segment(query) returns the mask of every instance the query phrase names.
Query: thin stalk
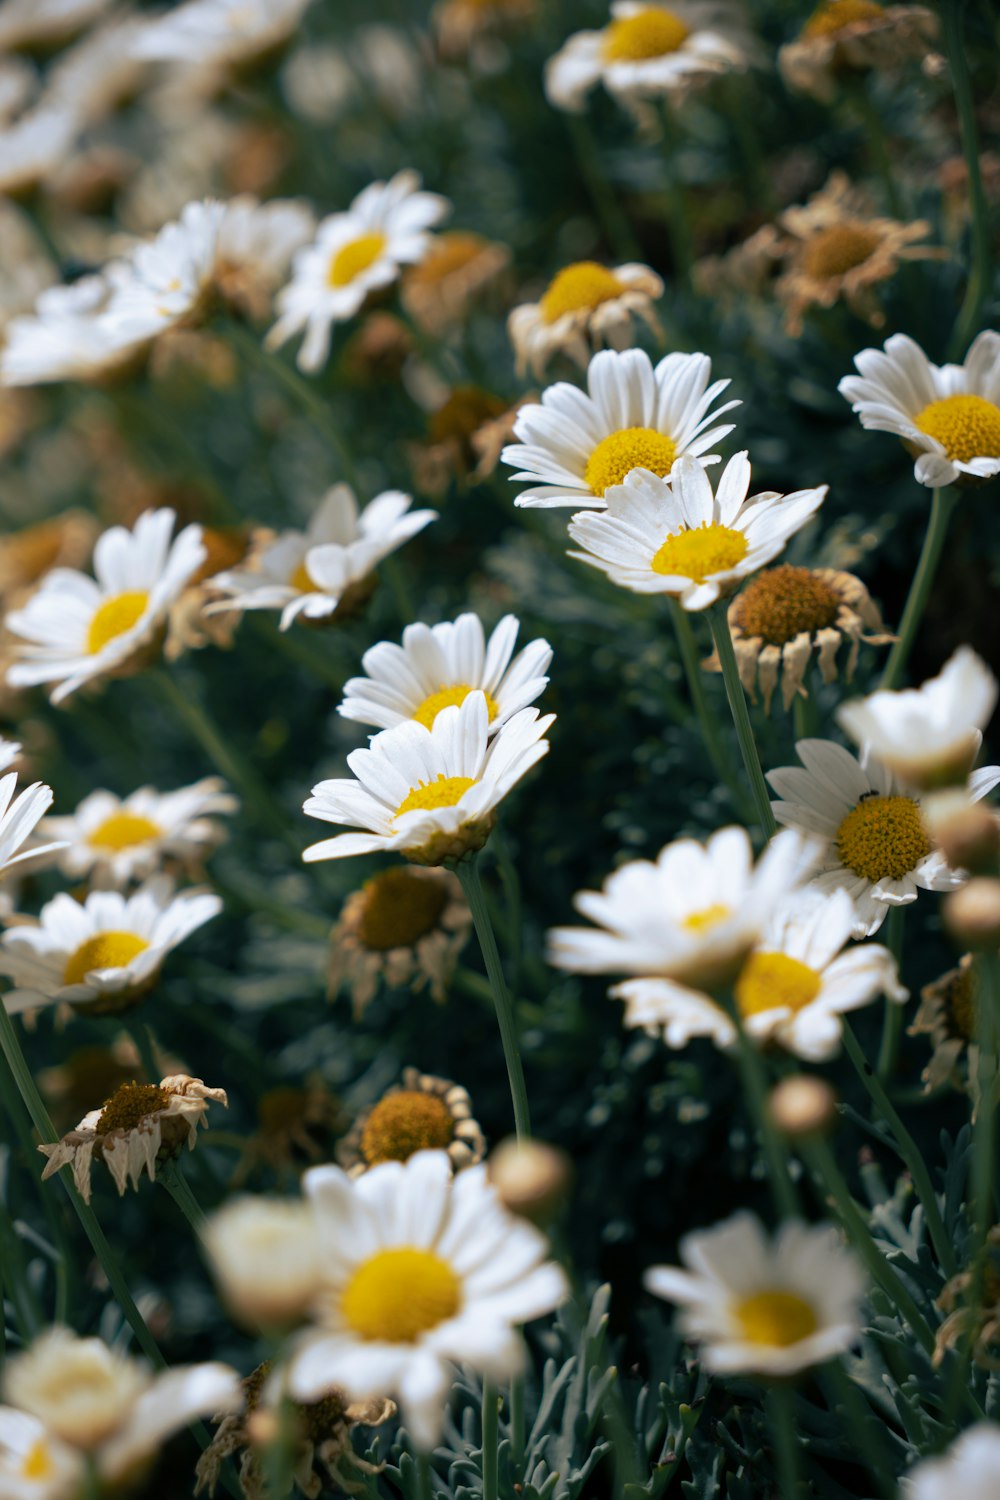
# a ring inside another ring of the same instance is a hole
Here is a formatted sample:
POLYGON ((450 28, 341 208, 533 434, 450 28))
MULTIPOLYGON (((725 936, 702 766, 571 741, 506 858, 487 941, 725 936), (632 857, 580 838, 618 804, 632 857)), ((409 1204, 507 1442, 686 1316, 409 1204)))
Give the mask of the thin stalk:
POLYGON ((133 1017, 125 1017, 125 1026, 137 1049, 141 1065, 149 1083, 154 1085, 158 1084, 161 1075, 155 1059, 155 1049, 151 1032, 145 1022, 133 1017))
POLYGON ((892 648, 880 682, 881 689, 896 689, 900 684, 925 608, 938 566, 951 514, 957 499, 957 491, 953 489, 938 489, 933 491, 930 517, 916 571, 913 578, 900 625, 897 639, 892 648))
POLYGON ((705 689, 704 678, 698 649, 689 615, 677 599, 670 597, 668 601, 691 701, 698 719, 704 744, 716 774, 729 790, 737 809, 741 814, 745 812, 745 790, 740 784, 722 739, 718 719, 709 702, 705 689))
POLYGON ((510 1392, 510 1457, 516 1483, 520 1483, 525 1457, 525 1389, 523 1376, 515 1376, 511 1383, 510 1392))
MULTIPOLYGON (((884 1000, 883 1025, 877 1067, 878 1079, 886 1083, 890 1081, 896 1069, 902 1026, 903 1007, 886 996, 884 1000)), ((905 918, 905 908, 901 906, 890 906, 886 922, 887 946, 895 959, 898 968, 902 968, 903 930, 905 918)))
POLYGON ((801 1495, 799 1453, 792 1402, 792 1387, 780 1381, 769 1386, 767 1394, 767 1408, 770 1431, 774 1442, 779 1478, 779 1493, 782 1500, 798 1500, 801 1495))
POLYGON ((417 1488, 419 1500, 434 1500, 430 1461, 429 1455, 422 1450, 415 1454, 418 1481, 417 1488))
POLYGON ((965 294, 952 336, 951 357, 955 358, 964 351, 978 329, 984 304, 989 294, 992 280, 992 244, 989 207, 984 188, 980 166, 980 149, 971 82, 963 33, 963 0, 949 0, 940 7, 967 171, 972 221, 972 264, 965 294))
POLYGON ((197 1239, 200 1239, 206 1221, 206 1217, 197 1200, 179 1164, 175 1159, 164 1164, 159 1179, 189 1223, 197 1239))
MULTIPOLYGON (((42 1314, 29 1280, 22 1244, 13 1219, 6 1204, 0 1201, 0 1264, 21 1335, 26 1343, 31 1339, 43 1321, 42 1314)), ((0 1325, 2 1322, 3 1296, 0 1290, 0 1325)))
POLYGON ((519 1047, 512 999, 506 984, 479 872, 477 854, 470 859, 462 861, 455 867, 469 906, 489 979, 501 1037, 512 1100, 517 1139, 527 1138, 531 1133, 528 1101, 519 1047))
POLYGON ((789 1158, 784 1141, 771 1119, 767 1103, 766 1077, 762 1060, 754 1042, 747 1036, 734 1005, 732 1012, 738 1039, 738 1061, 744 1089, 759 1132, 768 1168, 768 1181, 776 1211, 782 1219, 793 1219, 801 1216, 796 1190, 789 1171, 789 1158))
POLYGON ((498 1421, 499 1397, 497 1387, 487 1378, 483 1384, 482 1407, 482 1460, 483 1500, 498 1500, 498 1421))
POLYGON ((757 819, 766 838, 773 837, 777 827, 770 805, 770 797, 757 750, 745 695, 739 675, 724 602, 710 609, 711 626, 745 770, 753 797, 757 819))

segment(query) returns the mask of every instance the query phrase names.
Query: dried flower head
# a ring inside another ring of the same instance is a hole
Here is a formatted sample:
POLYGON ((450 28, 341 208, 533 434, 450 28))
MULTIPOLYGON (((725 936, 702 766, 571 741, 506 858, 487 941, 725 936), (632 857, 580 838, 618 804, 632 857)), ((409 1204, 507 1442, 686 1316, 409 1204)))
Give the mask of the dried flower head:
POLYGON ((663 295, 664 282, 650 267, 635 262, 610 269, 594 261, 580 261, 561 268, 537 302, 519 305, 509 314, 507 330, 516 352, 519 375, 529 369, 539 377, 552 357, 561 352, 585 368, 594 352, 606 345, 622 350, 634 342, 633 320, 642 319, 658 339, 662 332, 652 304, 663 295))
POLYGON ((439 334, 464 320, 474 300, 499 279, 510 263, 510 250, 505 246, 468 231, 449 231, 436 236, 421 262, 407 267, 402 276, 401 295, 404 308, 414 321, 429 333, 439 334))
POLYGON ((893 71, 905 60, 925 57, 939 30, 936 17, 927 7, 918 5, 883 5, 870 0, 822 0, 803 26, 797 38, 779 49, 778 67, 787 86, 828 103, 834 98, 839 78, 845 73, 861 70, 893 71))
POLYGON ((936 1331, 933 1362, 936 1367, 941 1365, 952 1348, 970 1346, 971 1357, 978 1366, 991 1372, 1000 1372, 1000 1225, 994 1225, 989 1231, 982 1255, 982 1265, 968 1267, 948 1280, 936 1301, 936 1307, 947 1315, 936 1331))
POLYGON ((477 46, 500 37, 533 20, 538 10, 538 0, 438 0, 432 13, 432 24, 441 57, 450 60, 459 60, 471 56, 475 62, 477 46))
POLYGON ((910 1035, 929 1035, 933 1046, 932 1056, 921 1075, 929 1093, 948 1082, 959 1089, 965 1086, 960 1065, 963 1055, 968 1059, 970 1080, 975 1077, 976 1033, 976 979, 972 954, 965 954, 956 967, 922 988, 920 1005, 910 1028, 910 1035))
POLYGON ((477 482, 481 477, 476 438, 483 428, 507 418, 503 434, 497 445, 494 467, 503 444, 512 433, 514 416, 505 400, 477 386, 463 384, 452 389, 441 403, 428 415, 426 440, 408 445, 415 490, 434 499, 442 499, 454 483, 464 487, 477 482))
POLYGON ((415 1068, 406 1068, 402 1083, 387 1091, 378 1102, 358 1116, 350 1132, 338 1147, 337 1158, 350 1177, 356 1177, 385 1161, 407 1161, 417 1150, 446 1150, 455 1172, 481 1161, 485 1153, 485 1139, 477 1121, 473 1118, 471 1098, 464 1088, 450 1080, 421 1073, 415 1068))
POLYGON ((233 1177, 233 1185, 241 1184, 255 1167, 263 1165, 271 1168, 280 1179, 287 1177, 297 1178, 306 1166, 329 1158, 331 1137, 342 1123, 342 1110, 339 1102, 327 1088, 320 1075, 309 1077, 303 1086, 282 1085, 266 1090, 257 1101, 258 1124, 256 1131, 247 1140, 243 1158, 233 1177))

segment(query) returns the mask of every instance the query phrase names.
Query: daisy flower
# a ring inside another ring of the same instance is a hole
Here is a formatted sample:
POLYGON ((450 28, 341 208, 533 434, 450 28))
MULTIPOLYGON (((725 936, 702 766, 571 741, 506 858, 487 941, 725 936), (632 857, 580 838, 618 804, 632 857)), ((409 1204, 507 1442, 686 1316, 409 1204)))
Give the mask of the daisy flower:
POLYGON ((190 524, 171 541, 176 516, 173 510, 161 509, 141 514, 131 531, 118 525, 103 533, 95 545, 93 563, 96 580, 66 567, 50 571, 24 607, 7 614, 5 625, 17 640, 17 658, 7 670, 7 683, 14 688, 52 683, 51 700, 57 704, 87 682, 124 669, 153 638, 182 590, 206 556, 200 526, 190 524))
POLYGON ((348 680, 339 712, 348 719, 386 729, 413 719, 431 729, 438 714, 446 707, 463 703, 472 691, 482 691, 489 708, 491 733, 538 698, 548 683, 546 672, 554 653, 545 639, 534 640, 512 657, 520 623, 514 615, 504 616, 486 642, 481 619, 471 611, 450 622, 429 627, 419 622, 405 627, 401 647, 389 642, 380 642, 365 653, 361 661, 367 677, 348 680))
POLYGON ((178 1157, 185 1143, 194 1150, 198 1124, 205 1124, 210 1100, 229 1106, 225 1090, 207 1087, 202 1080, 183 1075, 173 1075, 156 1084, 124 1083, 102 1106, 87 1113, 77 1126, 56 1143, 39 1145, 38 1149, 48 1158, 41 1180, 46 1180, 67 1164, 71 1167, 75 1185, 86 1203, 91 1198, 91 1167, 95 1157, 107 1166, 121 1197, 129 1184, 135 1191, 144 1172, 154 1181, 157 1164, 178 1157))
POLYGON ((645 1273, 644 1284, 653 1294, 681 1306, 680 1325, 685 1338, 701 1346, 701 1360, 709 1371, 723 1375, 746 1373, 772 1378, 788 1377, 844 1353, 861 1337, 860 1305, 866 1284, 859 1262, 833 1227, 787 1222, 772 1239, 754 1214, 740 1212, 713 1228, 684 1236, 679 1247, 685 1267, 653 1266, 645 1273))
POLYGON ((0 772, 5 772, 10 768, 21 754, 22 748, 20 742, 12 741, 0 736, 0 772))
POLYGON ((409 266, 403 274, 401 286, 401 299, 405 309, 418 325, 429 333, 439 336, 465 319, 474 301, 499 279, 510 263, 510 252, 506 246, 466 231, 452 231, 435 235, 419 263, 409 266))
MULTIPOLYGON (((53 801, 53 791, 41 782, 31 784, 14 797, 18 773, 11 772, 0 778, 0 880, 12 871, 22 874, 42 864, 51 862, 65 846, 61 840, 40 844, 29 841, 53 801)), ((21 746, 14 742, 0 741, 0 747, 8 765, 20 752, 21 746)))
POLYGON ((965 1500, 994 1500, 998 1470, 1000 1466, 1000 1425, 988 1422, 980 1422, 969 1428, 940 1456, 918 1462, 902 1480, 901 1492, 902 1500, 953 1500, 958 1493, 965 1500))
POLYGON ((977 1018, 977 981, 972 954, 964 954, 958 965, 921 989, 921 1002, 909 1031, 910 1035, 928 1035, 934 1051, 922 1074, 925 1088, 929 1093, 949 1082, 959 1089, 965 1087, 960 1063, 965 1057, 970 1090, 974 1089, 978 1073, 977 1018))
POLYGON ((261 203, 253 195, 244 194, 225 203, 216 243, 213 279, 215 289, 227 306, 250 318, 263 319, 270 314, 273 294, 284 281, 294 254, 313 238, 316 228, 315 215, 307 203, 293 200, 277 200, 261 203))
POLYGON ((316 1303, 316 1326, 303 1335, 288 1365, 288 1390, 295 1400, 315 1400, 336 1384, 356 1399, 386 1393, 399 1396, 403 1419, 419 1448, 430 1449, 441 1432, 455 1361, 502 1382, 521 1371, 525 1348, 516 1327, 555 1309, 569 1293, 565 1274, 548 1256, 548 1244, 540 1232, 504 1211, 481 1165, 454 1176, 446 1153, 420 1151, 404 1163, 384 1163, 353 1181, 333 1165, 313 1168, 303 1182, 316 1214, 323 1251, 324 1283, 316 1303))
POLYGON ((290 530, 256 548, 247 567, 215 574, 211 588, 229 596, 205 606, 206 615, 228 610, 280 609, 280 629, 287 630, 296 618, 316 620, 346 617, 367 600, 375 585, 374 572, 379 563, 438 517, 431 509, 411 511, 412 497, 395 490, 379 494, 359 513, 356 499, 349 485, 339 484, 328 491, 304 533, 290 530))
POLYGON ((209 307, 217 261, 220 233, 226 214, 225 204, 212 200, 188 202, 177 221, 165 225, 153 239, 137 245, 124 262, 115 263, 107 275, 114 273, 112 294, 103 317, 117 337, 138 343, 148 341, 168 330, 203 322, 209 307))
MULTIPOLYGON (((922 817, 919 801, 906 793, 891 771, 873 756, 864 753, 860 761, 841 746, 821 739, 799 740, 795 747, 803 766, 781 768, 767 773, 767 780, 780 799, 771 803, 777 822, 821 838, 825 845, 814 884, 824 892, 843 886, 857 906, 856 937, 871 936, 881 927, 890 907, 916 901, 918 889, 948 891, 962 884, 965 876, 949 867, 942 852, 934 847, 922 817)), ((978 801, 1000 782, 1000 767, 987 767, 974 772, 969 781, 970 800, 978 801)))
POLYGON ((210 815, 236 812, 239 805, 219 778, 210 777, 170 793, 161 793, 151 787, 142 787, 123 799, 108 791, 100 790, 87 795, 71 816, 46 818, 39 831, 66 841, 60 864, 64 873, 73 878, 88 877, 96 887, 123 887, 133 880, 143 880, 168 864, 178 864, 188 873, 197 870, 205 855, 226 837, 223 829, 210 815))
POLYGON ((710 425, 741 402, 734 399, 713 410, 713 404, 730 383, 725 379, 710 385, 711 361, 705 354, 670 353, 654 367, 643 350, 608 351, 596 354, 587 369, 587 395, 564 381, 547 388, 538 402, 522 406, 513 429, 519 443, 504 448, 501 461, 518 470, 513 479, 533 483, 516 498, 516 505, 533 507, 582 506, 604 509, 606 490, 623 482, 633 469, 642 468, 666 477, 677 459, 687 453, 706 465, 719 459, 706 450, 733 430, 733 424, 710 425))
POLYGON ((855 699, 840 706, 835 717, 854 742, 865 746, 906 782, 925 787, 958 778, 964 781, 997 702, 998 683, 992 672, 970 647, 964 646, 955 651, 940 672, 917 689, 879 690, 863 699, 855 699))
POLYGON ((586 261, 568 265, 557 273, 537 303, 525 303, 513 309, 507 320, 508 333, 517 355, 517 373, 522 375, 528 370, 538 377, 555 354, 563 353, 585 368, 593 352, 606 344, 619 351, 633 343, 633 319, 642 319, 658 338, 662 332, 652 304, 663 295, 664 283, 647 265, 628 262, 611 270, 596 262, 586 261))
POLYGON ((611 23, 602 30, 576 32, 546 64, 545 91, 550 104, 573 113, 583 109, 587 94, 599 82, 623 105, 638 99, 653 99, 666 96, 680 101, 691 88, 725 72, 745 69, 748 61, 745 34, 717 3, 705 3, 701 0, 671 0, 670 6, 645 0, 617 0, 611 7, 611 23))
POLYGON ((374 182, 357 196, 347 211, 330 216, 321 223, 314 242, 295 256, 292 279, 277 298, 279 318, 267 338, 268 348, 280 347, 296 334, 306 330, 297 360, 301 370, 313 372, 322 367, 328 356, 333 323, 347 321, 357 313, 371 292, 396 282, 402 265, 419 263, 432 243, 428 231, 447 214, 449 202, 438 195, 420 191, 420 176, 413 171, 400 171, 388 183, 374 182))
POLYGON ((136 55, 147 60, 190 65, 202 71, 235 67, 256 61, 282 46, 296 30, 311 0, 187 0, 149 23, 135 45, 136 55))
POLYGON ((984 330, 973 342, 962 365, 935 366, 917 344, 904 334, 895 334, 886 341, 884 351, 867 349, 854 358, 859 375, 842 378, 837 388, 858 414, 863 428, 894 433, 916 458, 915 477, 920 483, 933 488, 991 478, 1000 472, 1000 333, 984 330))
POLYGON ((472 1114, 472 1101, 466 1089, 450 1080, 406 1068, 401 1085, 395 1086, 356 1118, 351 1130, 337 1148, 338 1161, 353 1179, 386 1161, 405 1162, 420 1150, 445 1151, 454 1171, 460 1171, 481 1161, 487 1149, 482 1129, 472 1114))
POLYGON ((304 805, 305 814, 329 823, 353 825, 367 831, 342 834, 306 848, 303 857, 306 862, 398 849, 416 864, 440 865, 483 847, 495 822, 497 806, 512 788, 549 750, 545 735, 556 716, 539 717, 536 708, 524 708, 514 716, 490 739, 488 707, 484 693, 474 690, 461 705, 442 709, 430 729, 414 720, 374 735, 369 747, 353 751, 346 759, 354 777, 320 782, 304 805))
POLYGON ((644 977, 619 986, 611 994, 632 1001, 665 981, 710 990, 726 986, 736 977, 748 953, 755 946, 777 902, 799 887, 812 869, 817 852, 812 841, 798 835, 777 834, 755 866, 749 837, 743 828, 735 826, 716 831, 705 845, 686 838, 664 846, 655 863, 643 859, 622 865, 607 879, 601 892, 583 891, 573 899, 577 910, 596 925, 590 928, 555 928, 549 934, 549 962, 558 968, 578 973, 622 973, 644 977))
POLYGON ((783 495, 766 491, 747 499, 752 470, 745 450, 731 458, 720 477, 716 495, 699 459, 679 457, 666 480, 644 468, 633 470, 625 483, 614 486, 605 493, 606 510, 575 514, 568 525, 569 536, 584 549, 568 554, 604 572, 613 582, 637 593, 675 595, 686 610, 701 611, 732 592, 745 578, 771 560, 818 509, 827 494, 827 485, 783 495))
POLYGON ((301 1322, 320 1291, 324 1256, 311 1204, 298 1199, 249 1197, 233 1198, 207 1220, 201 1240, 227 1307, 241 1323, 253 1328, 285 1329, 301 1322))
POLYGON ((32 1415, 45 1428, 42 1457, 50 1440, 89 1456, 104 1483, 114 1486, 153 1457, 166 1439, 198 1417, 238 1407, 241 1399, 239 1376, 227 1366, 212 1362, 153 1373, 140 1361, 112 1350, 99 1338, 80 1338, 68 1328, 56 1325, 41 1333, 25 1351, 9 1358, 4 1371, 3 1393, 10 1407, 0 1408, 0 1446, 11 1430, 23 1429, 22 1413, 32 1415))
POLYGON ((12 318, 5 329, 4 343, 0 353, 0 385, 11 387, 27 386, 72 380, 95 381, 120 375, 135 358, 143 343, 105 317, 113 289, 104 275, 87 276, 68 286, 53 286, 39 293, 33 313, 12 318))
POLYGON ((11 1500, 77 1500, 85 1481, 85 1468, 83 1456, 53 1436, 38 1419, 11 1407, 0 1406, 0 1492, 11 1500))
POLYGON ((802 28, 796 39, 778 49, 778 69, 789 88, 831 103, 846 71, 875 69, 886 72, 897 69, 902 60, 927 58, 938 33, 938 20, 927 7, 918 5, 886 5, 870 0, 821 0, 802 28))
POLYGON ((11 979, 16 987, 2 998, 9 1013, 14 1014, 49 1004, 68 1004, 94 1015, 117 1013, 134 1005, 155 983, 168 953, 223 909, 218 895, 194 889, 175 894, 171 880, 160 877, 146 883, 128 898, 116 892, 91 892, 82 904, 63 892, 42 907, 37 926, 19 925, 5 931, 0 939, 0 972, 11 979))

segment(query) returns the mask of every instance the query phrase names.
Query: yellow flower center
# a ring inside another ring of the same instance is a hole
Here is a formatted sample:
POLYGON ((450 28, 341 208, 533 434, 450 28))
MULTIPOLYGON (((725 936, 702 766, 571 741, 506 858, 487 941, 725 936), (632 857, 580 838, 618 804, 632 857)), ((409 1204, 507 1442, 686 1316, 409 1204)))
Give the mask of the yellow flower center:
POLYGON ((375 263, 385 248, 387 242, 384 233, 372 232, 358 237, 341 246, 332 257, 328 272, 328 284, 335 289, 348 285, 375 263))
POLYGON ((96 934, 84 942, 68 959, 64 972, 63 983, 68 986, 81 983, 89 972, 96 970, 122 968, 149 947, 148 942, 134 933, 125 931, 105 931, 96 934))
POLYGON ((651 428, 631 427, 611 434, 602 440, 592 452, 586 466, 584 477, 587 485, 595 495, 603 496, 609 487, 622 483, 631 470, 641 467, 663 477, 669 473, 677 454, 676 444, 668 435, 651 428))
POLYGON ((747 637, 760 637, 766 644, 782 646, 804 632, 812 633, 835 625, 841 601, 835 589, 812 570, 788 565, 780 565, 761 572, 749 583, 737 600, 734 613, 735 622, 747 637))
POLYGON ((99 606, 91 620, 87 637, 87 650, 89 654, 97 654, 112 640, 131 629, 140 619, 147 608, 149 597, 148 592, 139 590, 125 592, 107 599, 99 606))
POLYGON ((789 1009, 795 1014, 811 1003, 817 997, 822 985, 821 977, 809 966, 780 952, 755 952, 750 955, 735 984, 734 994, 741 1015, 748 1017, 775 1009, 789 1009))
MULTIPOLYGON (((480 690, 471 685, 462 683, 449 686, 442 686, 423 701, 412 716, 415 720, 429 729, 432 727, 437 716, 442 710, 450 706, 460 706, 472 691, 480 690)), ((490 721, 494 719, 499 711, 498 704, 491 694, 485 693, 486 702, 490 721)))
POLYGON ((110 815, 93 830, 86 841, 90 846, 100 850, 117 851, 147 843, 161 836, 162 830, 151 819, 121 810, 110 815))
POLYGON ((26 1453, 20 1472, 20 1477, 26 1480, 41 1482, 53 1478, 56 1471, 45 1438, 39 1438, 26 1453))
POLYGON ((170 1095, 158 1086, 131 1082, 121 1086, 104 1105, 95 1129, 98 1135, 104 1135, 114 1130, 133 1130, 145 1119, 169 1105, 170 1095))
POLYGON ((880 19, 884 14, 882 6, 871 0, 826 0, 813 13, 800 34, 806 38, 820 37, 834 34, 858 22, 880 19))
POLYGON ((651 5, 631 17, 613 21, 606 30, 603 48, 605 60, 609 62, 650 60, 675 52, 681 47, 691 33, 689 27, 669 10, 651 5))
POLYGON ((435 810, 456 805, 468 789, 476 783, 476 779, 467 777, 446 777, 442 772, 432 782, 419 784, 410 790, 406 797, 396 810, 395 816, 397 819, 406 813, 416 810, 435 810))
POLYGON ((623 293, 623 285, 613 273, 597 262, 587 261, 570 265, 557 274, 542 297, 539 305, 543 321, 551 324, 567 314, 591 310, 623 293))
POLYGON ((315 592, 317 587, 308 570, 305 557, 288 579, 289 586, 297 590, 301 593, 310 593, 315 592))
POLYGON ((729 570, 744 558, 748 550, 748 544, 743 532, 715 523, 703 523, 699 526, 668 535, 652 559, 651 570, 660 575, 685 577, 696 583, 703 583, 708 576, 729 570))
POLYGON ((910 797, 869 794, 842 820, 836 835, 837 851, 843 864, 856 874, 874 883, 884 878, 899 880, 912 871, 929 852, 931 847, 922 823, 918 804, 910 797))
POLYGON ((801 249, 801 265, 808 275, 820 280, 832 279, 843 275, 866 261, 881 243, 881 234, 863 224, 845 223, 832 225, 811 235, 801 249))
POLYGON ((1000 407, 981 396, 960 394, 946 397, 931 403, 920 411, 913 420, 918 429, 942 444, 948 459, 965 463, 975 457, 1000 457, 1000 407))
POLYGON ((731 914, 731 909, 724 904, 716 903, 703 909, 691 913, 682 920, 681 925, 693 933, 700 933, 714 927, 728 918, 731 914))
POLYGON ((417 1090, 401 1090, 387 1095, 372 1108, 364 1127, 361 1142, 361 1153, 370 1167, 384 1161, 406 1161, 414 1152, 424 1149, 446 1149, 454 1138, 454 1120, 444 1101, 437 1095, 417 1090))
POLYGON ((815 1333, 819 1325, 814 1309, 805 1299, 795 1294, 777 1290, 760 1291, 741 1300, 734 1309, 745 1339, 756 1345, 775 1348, 786 1348, 803 1340, 815 1333))
POLYGON ((411 1248, 381 1250, 360 1265, 354 1273, 343 1294, 340 1311, 351 1330, 363 1339, 394 1343, 414 1343, 422 1335, 458 1313, 462 1304, 461 1283, 450 1265, 431 1251, 411 1248))
POLYGON ((359 922, 358 935, 363 945, 371 950, 380 952, 412 945, 435 928, 448 899, 446 886, 442 880, 424 878, 407 868, 393 868, 369 880, 364 886, 365 903, 359 922))

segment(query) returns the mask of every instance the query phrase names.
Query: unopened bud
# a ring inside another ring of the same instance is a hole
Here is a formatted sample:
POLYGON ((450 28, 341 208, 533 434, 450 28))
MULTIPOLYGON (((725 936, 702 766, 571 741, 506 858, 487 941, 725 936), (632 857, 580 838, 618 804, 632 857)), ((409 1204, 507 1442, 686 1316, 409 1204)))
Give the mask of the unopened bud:
POLYGON ((510 1211, 541 1226, 552 1219, 567 1197, 572 1177, 572 1164, 566 1152, 549 1144, 531 1139, 520 1142, 508 1137, 491 1152, 487 1163, 488 1175, 501 1201, 510 1211))
POLYGON ((966 804, 961 808, 953 809, 947 816, 934 818, 933 833, 943 854, 952 868, 966 870, 974 874, 986 874, 995 871, 1000 853, 1000 820, 986 807, 966 804))
POLYGON ((961 947, 976 950, 1000 948, 1000 880, 990 877, 976 877, 947 897, 943 905, 943 920, 950 935, 961 947))
POLYGON ((267 1408, 259 1408, 249 1415, 246 1422, 246 1432, 251 1443, 258 1447, 269 1447, 277 1442, 280 1430, 280 1422, 276 1412, 267 1408))
POLYGON ((821 1078, 805 1074, 789 1076, 777 1084, 769 1095, 768 1108, 773 1123, 786 1137, 795 1138, 830 1131, 836 1119, 837 1096, 831 1085, 821 1078))

